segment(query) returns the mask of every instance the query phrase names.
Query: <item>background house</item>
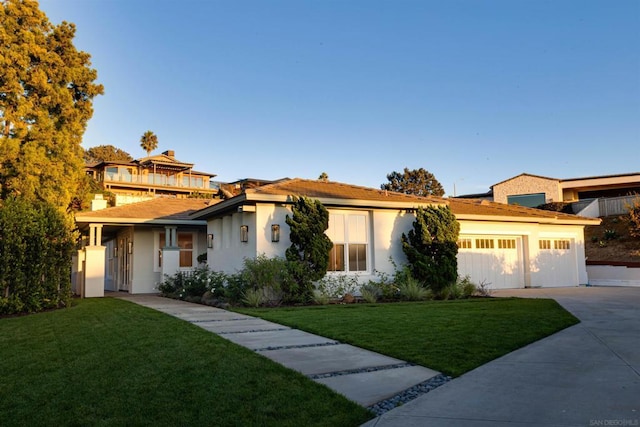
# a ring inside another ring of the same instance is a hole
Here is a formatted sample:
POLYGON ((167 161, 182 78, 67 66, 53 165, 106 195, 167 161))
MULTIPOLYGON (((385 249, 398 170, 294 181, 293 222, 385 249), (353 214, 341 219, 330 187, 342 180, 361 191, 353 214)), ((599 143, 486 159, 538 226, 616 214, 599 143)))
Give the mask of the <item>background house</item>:
POLYGON ((524 173, 493 185, 488 193, 463 195, 457 198, 478 198, 508 204, 515 204, 530 207, 536 207, 543 204, 556 202, 573 204, 573 212, 586 216, 604 216, 623 213, 625 204, 629 202, 629 195, 640 194, 640 173, 632 173, 612 175, 559 179, 524 173), (608 199, 608 203, 599 203, 594 201, 608 199), (586 209, 592 204, 591 209, 586 209))
POLYGON ((194 171, 193 164, 176 160, 174 150, 167 150, 161 154, 135 160, 130 162, 116 161, 104 161, 86 166, 84 170, 100 184, 103 189, 115 194, 115 206, 147 200, 159 196, 187 197, 196 194, 213 197, 219 193, 219 184, 211 180, 217 175, 210 173, 194 171))

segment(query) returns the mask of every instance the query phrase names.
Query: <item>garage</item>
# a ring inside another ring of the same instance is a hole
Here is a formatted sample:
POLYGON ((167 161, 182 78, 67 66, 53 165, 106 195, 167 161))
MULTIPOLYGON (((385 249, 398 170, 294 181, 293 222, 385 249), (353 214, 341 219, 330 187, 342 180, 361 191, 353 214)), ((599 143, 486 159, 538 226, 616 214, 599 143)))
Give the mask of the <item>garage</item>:
POLYGON ((500 289, 521 288, 525 287, 524 262, 522 236, 471 235, 461 235, 458 244, 458 267, 459 275, 463 277, 468 275, 475 284, 485 284, 493 289, 500 289))
POLYGON ((575 240, 570 238, 543 238, 538 239, 539 249, 537 255, 533 260, 531 268, 537 272, 535 282, 531 286, 555 287, 578 286, 579 282, 577 269, 575 268, 577 261, 577 257, 575 240))

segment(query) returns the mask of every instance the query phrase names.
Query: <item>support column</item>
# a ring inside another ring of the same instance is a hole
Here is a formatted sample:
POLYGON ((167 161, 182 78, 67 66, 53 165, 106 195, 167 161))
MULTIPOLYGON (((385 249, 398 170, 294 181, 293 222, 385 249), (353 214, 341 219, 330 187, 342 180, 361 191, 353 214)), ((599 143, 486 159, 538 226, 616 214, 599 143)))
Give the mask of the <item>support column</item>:
POLYGON ((90 224, 89 244, 83 249, 85 262, 84 271, 84 291, 82 294, 83 297, 104 297, 105 275, 105 253, 106 247, 101 244, 102 224, 90 224))

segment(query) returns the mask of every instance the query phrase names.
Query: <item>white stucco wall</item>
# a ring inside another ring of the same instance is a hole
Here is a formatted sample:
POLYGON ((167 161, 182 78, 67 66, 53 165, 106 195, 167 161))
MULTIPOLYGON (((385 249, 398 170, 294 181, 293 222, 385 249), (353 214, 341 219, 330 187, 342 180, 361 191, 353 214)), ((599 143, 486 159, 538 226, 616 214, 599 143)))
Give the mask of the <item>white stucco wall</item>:
POLYGON ((256 238, 257 238, 256 225, 257 212, 237 212, 220 218, 209 220, 207 226, 207 233, 214 235, 214 249, 207 249, 207 262, 210 268, 215 271, 222 271, 226 273, 234 273, 242 268, 244 259, 249 257, 253 258, 258 254, 256 238), (249 229, 249 233, 248 242, 240 242, 240 229, 241 225, 248 225, 249 229))
POLYGON ((587 267, 589 278, 589 284, 593 286, 625 286, 640 287, 640 268, 636 267, 602 265, 589 265, 587 267))
POLYGON ((525 175, 521 175, 501 183, 497 184, 492 187, 493 193, 493 201, 506 204, 508 201, 508 196, 544 193, 546 202, 562 201, 562 193, 558 179, 549 179, 540 177, 525 175))
MULTIPOLYGON (((474 236, 517 236, 521 242, 521 256, 523 263, 521 287, 529 286, 533 287, 574 286, 588 283, 585 262, 583 232, 583 226, 545 225, 533 223, 521 223, 460 220, 461 235, 474 236), (571 251, 540 251, 538 239, 561 239, 570 241, 571 251), (563 254, 565 258, 559 259, 559 254, 563 254)), ((257 204, 255 213, 237 213, 208 221, 207 232, 214 234, 214 248, 208 250, 208 263, 213 270, 234 273, 242 268, 244 258, 264 254, 269 257, 279 256, 284 257, 286 249, 290 246, 289 229, 285 222, 285 217, 290 211, 288 207, 269 204, 257 204), (279 224, 281 228, 280 242, 271 242, 271 224, 279 224), (249 243, 240 243, 240 227, 243 223, 249 226, 249 243)), ((415 216, 402 210, 369 210, 369 224, 370 234, 367 273, 356 273, 361 284, 375 278, 375 271, 392 274, 395 270, 390 258, 399 266, 406 264, 406 258, 402 250, 401 235, 411 229, 415 216)), ((490 259, 499 269, 501 260, 490 259)))

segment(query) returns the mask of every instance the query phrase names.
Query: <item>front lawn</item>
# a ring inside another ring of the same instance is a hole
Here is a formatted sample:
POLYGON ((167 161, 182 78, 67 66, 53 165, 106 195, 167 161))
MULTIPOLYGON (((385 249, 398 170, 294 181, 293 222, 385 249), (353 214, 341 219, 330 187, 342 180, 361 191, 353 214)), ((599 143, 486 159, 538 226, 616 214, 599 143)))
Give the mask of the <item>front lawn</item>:
POLYGON ((79 300, 72 308, 22 317, 0 319, 0 360, 3 368, 0 377, 0 424, 4 426, 73 425, 180 425, 184 426, 209 425, 223 426, 304 425, 355 426, 373 417, 368 411, 299 374, 191 324, 130 302, 110 298, 79 300))
POLYGON ((269 309, 241 309, 237 311, 290 326, 431 368, 453 376, 457 376, 510 352, 577 323, 577 319, 553 300, 534 299, 484 298, 467 300, 406 303, 340 305, 269 309))

